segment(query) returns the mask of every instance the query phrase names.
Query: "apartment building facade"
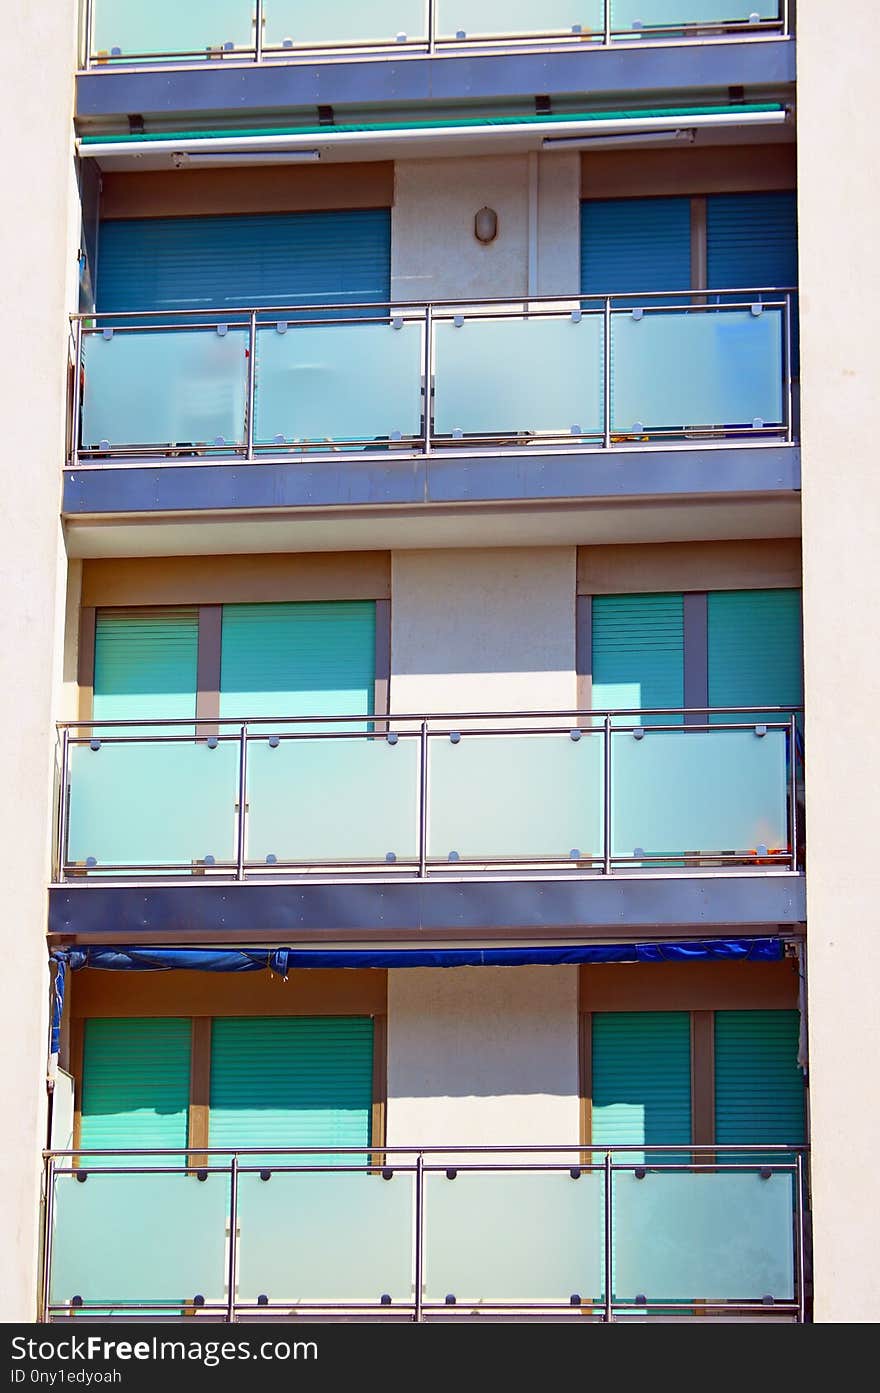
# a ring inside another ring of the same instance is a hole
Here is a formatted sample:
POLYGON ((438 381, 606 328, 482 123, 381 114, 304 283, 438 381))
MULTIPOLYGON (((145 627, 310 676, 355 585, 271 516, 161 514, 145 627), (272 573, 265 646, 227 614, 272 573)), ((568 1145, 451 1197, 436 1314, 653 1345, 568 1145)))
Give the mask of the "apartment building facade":
POLYGON ((311 6, 249 0, 186 6, 72 0, 50 16, 17 4, 7 126, 15 132, 6 298, 25 339, 7 363, 8 418, 28 479, 5 518, 9 820, 13 859, 3 1015, 14 1135, 3 1159, 8 1230, 2 1278, 7 1318, 491 1320, 870 1319, 868 1156, 876 1129, 869 832, 878 756, 867 703, 876 664, 858 596, 870 579, 878 490, 868 457, 867 200, 854 186, 868 137, 857 113, 871 58, 848 28, 829 33, 815 6, 591 3, 581 7, 409 0, 311 6))

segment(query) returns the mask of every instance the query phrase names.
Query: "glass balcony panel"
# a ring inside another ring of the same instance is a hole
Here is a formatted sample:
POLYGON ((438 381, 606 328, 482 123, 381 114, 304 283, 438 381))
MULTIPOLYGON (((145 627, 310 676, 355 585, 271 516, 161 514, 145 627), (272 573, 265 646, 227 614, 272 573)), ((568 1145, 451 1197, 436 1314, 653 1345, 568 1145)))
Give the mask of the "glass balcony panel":
POLYGON ((224 1300, 228 1176, 210 1173, 205 1181, 181 1174, 104 1174, 89 1169, 86 1184, 69 1175, 56 1178, 53 1224, 50 1300, 55 1304, 67 1303, 76 1295, 87 1302, 187 1302, 199 1294, 208 1302, 224 1300))
POLYGON ((764 20, 779 19, 779 6, 776 0, 725 0, 611 0, 611 18, 613 32, 630 31, 636 26, 642 31, 657 27, 664 28, 686 25, 727 25, 747 21, 753 14, 764 20))
POLYGON ((222 741, 213 750, 205 742, 102 743, 96 752, 88 745, 71 746, 69 764, 68 862, 81 864, 94 857, 98 867, 117 864, 189 866, 213 855, 217 863, 234 861, 239 743, 222 741))
POLYGON ((323 5, 311 5, 299 0, 266 0, 264 44, 267 48, 285 47, 306 48, 330 45, 385 44, 395 42, 400 34, 410 41, 427 39, 427 13, 425 0, 334 0, 323 5))
MULTIPOLYGON (((384 1293, 396 1301, 413 1301, 414 1176, 396 1169, 390 1181, 380 1175, 354 1172, 302 1172, 273 1170, 268 1183, 253 1173, 240 1173, 238 1206, 240 1234, 238 1273, 238 1299, 252 1303, 263 1293, 273 1302, 357 1301, 378 1303, 384 1293)), ((356 1158, 335 1158, 345 1164, 356 1164, 356 1158)))
POLYGON ((602 778, 604 734, 584 734, 576 742, 567 734, 463 735, 457 744, 444 735, 429 740, 428 817, 428 855, 445 861, 454 852, 464 859, 483 860, 502 858, 569 860, 574 850, 583 858, 601 855, 603 824, 602 778))
POLYGON ((404 440, 418 436, 421 419, 421 390, 424 328, 421 322, 408 321, 396 329, 389 323, 290 326, 281 334, 274 325, 258 329, 255 439, 260 445, 307 442, 388 442, 395 433, 404 440))
POLYGON ((500 319, 474 315, 466 318, 461 328, 446 320, 435 325, 435 433, 439 435, 559 435, 570 437, 575 426, 581 434, 600 434, 603 428, 602 366, 604 329, 601 314, 585 314, 577 322, 568 316, 500 319))
POLYGON ((280 861, 307 864, 319 862, 385 862, 390 854, 400 862, 418 857, 419 795, 419 738, 402 736, 391 746, 382 735, 368 739, 281 740, 274 749, 265 737, 248 741, 248 860, 263 863, 271 853, 280 861))
POLYGON ((760 738, 752 730, 674 731, 646 729, 641 740, 626 732, 612 733, 612 856, 631 856, 638 850, 651 854, 753 852, 760 846, 776 849, 788 847, 787 814, 786 731, 770 730, 760 738))
POLYGON ((639 319, 629 312, 614 311, 612 323, 612 430, 618 432, 681 431, 691 429, 749 429, 755 421, 774 426, 782 423, 783 315, 781 310, 765 309, 756 316, 749 310, 646 310, 639 319))
POLYGON ((106 339, 101 332, 85 334, 83 341, 83 388, 81 438, 83 448, 96 448, 106 441, 110 447, 176 447, 185 452, 204 445, 241 445, 245 438, 247 363, 247 330, 231 328, 223 335, 211 328, 200 330, 119 330, 106 339))
POLYGON ((583 0, 583 4, 571 0, 437 0, 437 33, 439 38, 454 39, 462 31, 467 37, 492 36, 509 36, 533 34, 570 34, 577 25, 586 36, 592 31, 601 35, 604 23, 602 0, 583 0))
POLYGON ((459 1170, 451 1182, 444 1172, 427 1172, 424 1183, 424 1259, 425 1299, 441 1303, 451 1293, 459 1303, 535 1301, 567 1303, 575 1292, 586 1301, 602 1296, 604 1237, 603 1183, 601 1173, 584 1171, 576 1182, 567 1171, 519 1173, 459 1170))
POLYGON ((152 0, 148 3, 135 3, 131 0, 94 0, 92 54, 111 54, 124 60, 135 55, 201 54, 210 49, 219 50, 229 43, 239 49, 253 46, 252 0, 187 0, 183 5, 177 0, 152 0))
POLYGON ((765 1181, 757 1171, 737 1173, 660 1173, 649 1169, 644 1179, 638 1181, 632 1172, 615 1173, 613 1197, 615 1300, 632 1301, 641 1294, 649 1301, 759 1301, 766 1295, 785 1302, 794 1300, 793 1221, 793 1181, 790 1173, 778 1172, 765 1181))

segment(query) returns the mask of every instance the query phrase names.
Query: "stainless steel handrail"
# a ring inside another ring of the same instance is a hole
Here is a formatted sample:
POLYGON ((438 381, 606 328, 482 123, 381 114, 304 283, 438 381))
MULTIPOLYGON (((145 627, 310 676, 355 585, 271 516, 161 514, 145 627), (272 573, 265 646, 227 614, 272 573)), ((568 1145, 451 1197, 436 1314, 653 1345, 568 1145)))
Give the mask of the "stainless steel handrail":
POLYGON ((84 29, 81 71, 123 71, 133 66, 152 66, 175 60, 198 60, 202 63, 223 61, 237 66, 309 59, 309 55, 343 56, 350 61, 366 61, 387 55, 410 57, 513 47, 517 51, 531 48, 584 46, 594 49, 641 42, 646 38, 659 45, 704 42, 713 38, 749 40, 791 36, 789 0, 782 0, 777 16, 753 21, 747 16, 740 19, 675 22, 628 29, 614 29, 611 17, 611 0, 604 0, 601 29, 593 31, 574 28, 481 33, 464 37, 439 32, 434 0, 425 0, 425 33, 413 38, 401 36, 373 39, 329 40, 322 43, 266 45, 264 37, 264 16, 269 0, 257 0, 253 43, 228 51, 207 44, 200 50, 173 50, 115 55, 94 50, 94 10, 101 0, 83 0, 84 29))
POLYGON ((43 1153, 46 1186, 41 1269, 40 1315, 43 1320, 69 1317, 74 1310, 87 1313, 174 1310, 186 1305, 232 1322, 246 1314, 267 1316, 278 1310, 321 1311, 332 1315, 358 1311, 421 1322, 431 1311, 466 1318, 472 1309, 534 1313, 568 1310, 572 1314, 591 1314, 610 1324, 619 1312, 675 1309, 688 1316, 697 1300, 699 1311, 769 1315, 766 1297, 745 1301, 691 1297, 679 1300, 619 1299, 613 1291, 615 1174, 633 1172, 639 1180, 649 1174, 758 1173, 764 1180, 783 1174, 792 1176, 793 1225, 790 1238, 794 1296, 772 1302, 772 1313, 803 1323, 806 1318, 804 1235, 806 1200, 804 1165, 809 1153, 808 1145, 762 1144, 725 1145, 684 1142, 677 1146, 572 1144, 471 1146, 443 1145, 406 1147, 377 1144, 359 1147, 260 1147, 200 1148, 195 1161, 193 1148, 46 1149, 43 1153), (446 1302, 428 1299, 423 1288, 427 1233, 424 1221, 425 1175, 445 1173, 451 1180, 460 1172, 503 1174, 568 1173, 574 1181, 585 1174, 603 1176, 603 1290, 557 1302, 517 1299, 446 1302), (239 1180, 242 1174, 357 1173, 391 1178, 397 1173, 413 1176, 411 1246, 412 1299, 408 1300, 295 1301, 247 1300, 236 1298, 241 1210, 239 1180), (227 1218, 229 1244, 225 1259, 225 1297, 221 1300, 188 1294, 179 1300, 86 1300, 76 1296, 53 1302, 51 1289, 57 1184, 61 1177, 84 1179, 93 1176, 170 1174, 207 1180, 210 1175, 230 1176, 227 1218), (178 1165, 133 1164, 105 1166, 104 1159, 176 1157, 178 1165), (203 1164, 206 1158, 227 1157, 224 1164, 203 1164), (337 1157, 343 1164, 327 1164, 327 1157, 337 1157), (323 1164, 308 1164, 315 1155, 323 1164))

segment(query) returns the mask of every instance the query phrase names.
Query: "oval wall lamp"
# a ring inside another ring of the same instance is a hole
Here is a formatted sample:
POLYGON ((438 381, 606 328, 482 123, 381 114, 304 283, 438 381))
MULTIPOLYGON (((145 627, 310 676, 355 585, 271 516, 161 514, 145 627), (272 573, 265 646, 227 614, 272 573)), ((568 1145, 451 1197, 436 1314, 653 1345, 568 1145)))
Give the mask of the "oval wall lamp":
POLYGON ((490 243, 496 238, 498 231, 498 215, 494 209, 484 206, 476 213, 474 221, 474 234, 477 240, 484 244, 490 243))

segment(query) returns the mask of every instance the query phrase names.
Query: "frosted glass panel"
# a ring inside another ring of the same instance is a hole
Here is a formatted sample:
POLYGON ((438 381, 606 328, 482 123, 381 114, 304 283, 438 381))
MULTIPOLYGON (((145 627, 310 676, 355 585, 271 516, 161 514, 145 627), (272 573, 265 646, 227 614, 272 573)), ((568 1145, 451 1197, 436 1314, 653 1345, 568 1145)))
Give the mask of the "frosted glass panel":
POLYGON ((111 446, 189 446, 244 443, 245 426, 247 331, 230 329, 224 336, 210 330, 118 331, 109 339, 90 333, 83 340, 84 379, 81 439, 84 448, 93 448, 105 441, 111 446))
POLYGON ((253 1302, 263 1293, 272 1301, 362 1301, 378 1303, 384 1293, 396 1301, 413 1301, 414 1177, 398 1170, 387 1182, 381 1175, 351 1172, 307 1173, 273 1171, 268 1183, 255 1174, 241 1173, 239 1183, 240 1242, 238 1276, 239 1299, 253 1302))
POLYGON ((644 28, 685 24, 721 24, 747 20, 754 14, 764 20, 778 18, 779 7, 775 0, 734 0, 611 0, 612 26, 614 30, 630 30, 635 25, 644 28))
POLYGON ((574 1181, 568 1171, 521 1173, 459 1171, 451 1182, 444 1172, 425 1175, 425 1252, 424 1271, 426 1300, 443 1302, 450 1293, 458 1302, 505 1301, 567 1302, 576 1293, 586 1301, 602 1295, 604 1227, 602 1174, 585 1171, 574 1181))
POLYGON ((582 858, 602 854, 602 802, 603 735, 595 732, 573 742, 569 735, 464 735, 456 745, 443 735, 429 741, 428 816, 428 856, 445 860, 455 851, 460 857, 480 860, 500 857, 569 859, 574 849, 582 858))
POLYGON ((110 52, 114 48, 120 48, 122 57, 133 54, 178 53, 199 53, 210 47, 220 47, 231 42, 237 47, 252 46, 252 0, 188 0, 182 5, 179 0, 109 0, 94 0, 93 53, 110 52))
POLYGON ((209 1174, 205 1181, 181 1174, 103 1174, 89 1170, 86 1184, 66 1175, 56 1180, 50 1293, 52 1303, 63 1303, 78 1295, 86 1302, 189 1301, 198 1293, 208 1301, 223 1301, 228 1178, 222 1174, 209 1174))
POLYGON ((435 432, 440 435, 520 432, 569 434, 576 425, 582 433, 596 433, 602 430, 603 410, 602 404, 603 324, 601 315, 584 315, 577 323, 568 315, 558 318, 525 318, 493 319, 477 316, 466 318, 461 328, 448 321, 437 322, 435 333, 435 432))
POLYGON ((787 848, 786 731, 770 730, 761 738, 752 731, 658 731, 648 728, 640 741, 624 731, 612 734, 612 855, 631 856, 637 849, 651 854, 695 852, 745 852, 764 845, 769 849, 787 848))
POLYGON ((634 319, 630 313, 614 313, 612 324, 612 429, 629 432, 636 426, 647 430, 721 426, 750 427, 756 419, 767 425, 782 422, 782 311, 767 308, 757 316, 749 310, 693 311, 645 311, 641 319, 634 319))
POLYGON ((238 743, 225 741, 212 749, 204 742, 165 743, 159 741, 141 744, 102 744, 96 752, 87 745, 70 748, 68 861, 75 863, 94 857, 99 867, 108 864, 188 864, 212 855, 217 862, 234 860, 238 763, 238 743))
POLYGON ((274 748, 263 738, 248 741, 248 860, 264 862, 271 853, 281 861, 309 863, 325 860, 384 861, 391 853, 398 861, 418 856, 419 738, 400 737, 394 746, 381 737, 366 739, 283 740, 274 748))
POLYGON ((632 1302, 638 1294, 650 1300, 759 1300, 766 1295, 787 1302, 794 1298, 793 1227, 793 1182, 790 1173, 776 1173, 764 1181, 757 1172, 721 1174, 678 1173, 660 1174, 649 1169, 644 1179, 638 1181, 632 1172, 614 1175, 615 1299, 632 1302))
POLYGON ((258 330, 255 438, 259 444, 307 441, 387 441, 395 432, 406 438, 418 435, 420 425, 423 324, 409 321, 396 330, 389 324, 338 324, 296 327, 291 325, 283 334, 274 326, 258 330))
POLYGON ((392 42, 401 34, 410 40, 427 38, 427 12, 425 0, 326 0, 320 5, 301 0, 266 0, 264 8, 266 19, 264 43, 270 47, 280 46, 289 39, 295 47, 304 47, 347 43, 392 42))
POLYGON ((591 30, 601 32, 603 27, 603 0, 518 0, 437 0, 437 35, 442 38, 454 38, 461 30, 469 37, 481 35, 514 35, 532 33, 570 33, 576 25, 586 34, 591 30))

